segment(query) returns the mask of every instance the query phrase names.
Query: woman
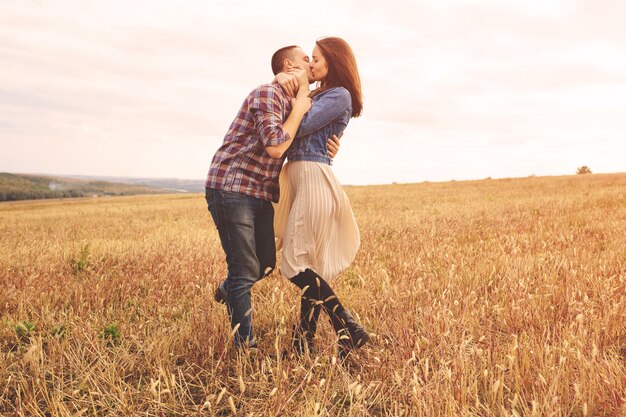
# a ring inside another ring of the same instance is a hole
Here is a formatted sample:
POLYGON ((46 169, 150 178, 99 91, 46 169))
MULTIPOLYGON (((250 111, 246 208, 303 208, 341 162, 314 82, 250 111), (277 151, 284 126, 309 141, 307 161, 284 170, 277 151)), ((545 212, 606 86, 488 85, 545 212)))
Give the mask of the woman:
POLYGON ((300 321, 294 331, 294 348, 299 355, 307 348, 311 351, 321 308, 327 313, 338 336, 339 356, 344 359, 351 350, 361 346, 369 340, 369 335, 343 306, 328 283, 349 266, 356 254, 360 243, 359 231, 347 196, 331 169, 331 160, 326 151, 326 139, 335 135, 340 137, 351 117, 358 117, 362 110, 362 101, 360 79, 354 55, 349 45, 341 38, 329 37, 317 40, 310 63, 313 79, 318 82, 318 88, 312 92, 312 107, 302 120, 296 139, 287 153, 288 163, 283 167, 280 177, 281 198, 276 209, 275 222, 275 233, 282 247, 282 274, 302 290, 300 321))

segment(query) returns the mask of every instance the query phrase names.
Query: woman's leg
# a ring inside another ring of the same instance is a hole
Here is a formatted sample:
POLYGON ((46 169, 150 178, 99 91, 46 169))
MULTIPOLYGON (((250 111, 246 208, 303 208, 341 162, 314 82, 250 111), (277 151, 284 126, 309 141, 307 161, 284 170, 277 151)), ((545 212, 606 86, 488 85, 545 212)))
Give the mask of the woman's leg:
POLYGON ((334 292, 327 282, 313 271, 308 268, 290 280, 303 291, 301 305, 301 322, 300 327, 309 326, 308 315, 314 316, 314 313, 310 313, 311 309, 320 305, 329 316, 334 329, 339 337, 339 355, 343 358, 353 349, 361 346, 369 340, 369 336, 365 329, 359 324, 343 306, 334 292))
POLYGON ((312 354, 314 350, 314 340, 317 328, 317 324, 321 309, 321 305, 317 304, 315 300, 310 300, 303 296, 302 296, 300 301, 301 305, 300 314, 300 321, 295 327, 293 333, 293 343, 296 353, 300 355, 307 351, 312 354))

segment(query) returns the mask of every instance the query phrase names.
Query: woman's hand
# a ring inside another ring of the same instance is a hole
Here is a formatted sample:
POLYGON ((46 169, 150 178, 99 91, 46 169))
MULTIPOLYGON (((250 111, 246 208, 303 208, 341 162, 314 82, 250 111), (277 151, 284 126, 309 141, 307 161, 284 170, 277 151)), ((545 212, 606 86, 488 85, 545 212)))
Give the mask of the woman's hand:
POLYGON ((343 134, 342 132, 338 137, 335 135, 332 136, 332 138, 327 139, 327 151, 331 159, 333 159, 336 155, 339 149, 340 145, 339 141, 343 134))
POLYGON ((284 90, 292 97, 295 97, 298 91, 299 87, 299 83, 297 75, 294 73, 289 73, 281 72, 276 75, 273 81, 279 83, 284 90))

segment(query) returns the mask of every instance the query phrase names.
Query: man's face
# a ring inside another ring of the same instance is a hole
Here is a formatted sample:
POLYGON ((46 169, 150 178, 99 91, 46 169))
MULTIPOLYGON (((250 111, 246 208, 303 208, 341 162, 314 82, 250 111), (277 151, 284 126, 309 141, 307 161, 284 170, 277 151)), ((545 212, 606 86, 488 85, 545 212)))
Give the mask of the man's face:
POLYGON ((310 66, 310 60, 307 54, 300 48, 294 48, 292 52, 292 58, 291 60, 293 64, 299 66, 307 71, 308 78, 310 83, 314 82, 313 77, 310 66))

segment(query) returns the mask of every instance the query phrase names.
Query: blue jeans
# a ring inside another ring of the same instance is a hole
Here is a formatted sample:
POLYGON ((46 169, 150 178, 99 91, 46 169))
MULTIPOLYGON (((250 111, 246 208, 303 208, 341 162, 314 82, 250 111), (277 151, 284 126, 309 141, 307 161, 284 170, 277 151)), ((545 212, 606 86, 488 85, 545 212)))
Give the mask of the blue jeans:
POLYGON ((238 193, 206 189, 206 197, 207 205, 218 231, 222 247, 225 253, 228 270, 225 286, 227 293, 227 304, 232 328, 239 325, 234 340, 236 347, 255 346, 251 315, 252 309, 250 291, 253 285, 272 271, 276 263, 276 254, 273 224, 274 210, 271 202, 238 193))

